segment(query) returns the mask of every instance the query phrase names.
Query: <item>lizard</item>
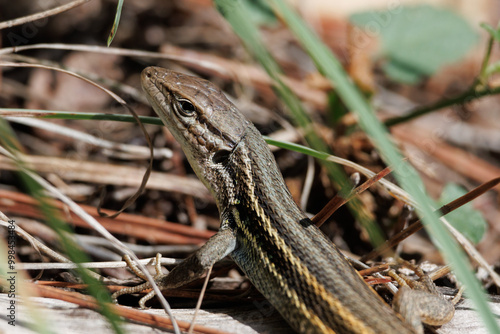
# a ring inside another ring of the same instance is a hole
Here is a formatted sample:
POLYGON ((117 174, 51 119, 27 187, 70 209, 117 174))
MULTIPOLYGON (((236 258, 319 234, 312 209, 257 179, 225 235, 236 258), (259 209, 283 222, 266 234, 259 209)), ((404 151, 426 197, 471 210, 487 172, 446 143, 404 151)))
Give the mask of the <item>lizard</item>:
MULTIPOLYGON (((295 331, 302 333, 421 333, 422 329, 411 325, 389 307, 373 289, 368 286, 342 253, 311 221, 293 200, 272 154, 262 136, 251 122, 229 101, 221 90, 209 81, 158 67, 148 67, 142 72, 141 79, 143 88, 152 107, 181 146, 195 173, 214 196, 220 215, 220 229, 205 245, 165 275, 159 273, 154 277, 160 289, 174 289, 201 277, 215 263, 229 254, 254 285, 279 312, 295 331)), ((112 295, 115 299, 120 295, 139 291, 150 286, 147 282, 136 287, 123 289, 112 295)), ((152 292, 141 299, 140 306, 144 307, 146 301, 154 296, 152 292)))

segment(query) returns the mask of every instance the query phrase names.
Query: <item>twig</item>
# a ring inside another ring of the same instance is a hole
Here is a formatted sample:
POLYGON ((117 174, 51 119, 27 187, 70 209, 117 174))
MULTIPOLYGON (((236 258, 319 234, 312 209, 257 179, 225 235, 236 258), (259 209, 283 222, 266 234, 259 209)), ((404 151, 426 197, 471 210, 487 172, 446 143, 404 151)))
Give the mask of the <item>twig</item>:
POLYGON ((9 28, 27 23, 58 14, 76 7, 90 1, 91 0, 76 0, 69 3, 49 10, 31 15, 26 16, 12 20, 0 22, 0 30, 7 28, 9 28))
MULTIPOLYGON (((500 277, 479 253, 472 244, 443 217, 439 219, 448 229, 469 256, 473 259, 485 270, 486 270, 496 285, 500 287, 500 277)), ((453 201, 443 206, 439 209, 440 213, 444 215, 458 208, 464 204, 479 196, 488 190, 500 183, 500 178, 496 178, 488 182, 477 187, 465 195, 460 197, 453 201)), ((388 241, 371 252, 365 255, 361 259, 361 261, 366 261, 382 254, 396 244, 403 240, 423 227, 421 222, 418 220, 407 228, 394 236, 388 241)))
MULTIPOLYGON (((58 269, 62 269, 66 270, 79 268, 78 266, 71 262, 67 262, 63 263, 20 263, 16 264, 16 268, 24 270, 41 270, 58 269)), ((123 261, 107 261, 105 262, 93 262, 79 263, 79 266, 86 268, 100 269, 105 268, 123 268, 127 267, 127 263, 123 261)), ((176 265, 182 262, 184 260, 171 258, 166 258, 162 257, 161 262, 162 265, 176 265)), ((139 262, 145 265, 149 264, 151 262, 152 258, 138 260, 139 262)), ((101 278, 100 276, 97 278, 101 278)))
MULTIPOLYGON (((177 321, 173 323, 170 319, 127 307, 118 305, 108 305, 112 310, 123 317, 132 321, 152 326, 170 330, 177 325, 184 330, 189 328, 190 324, 183 321, 177 321)), ((98 306, 94 298, 75 292, 65 291, 61 289, 45 286, 31 284, 38 292, 40 296, 67 301, 78 305, 82 307, 94 310, 98 310, 98 306)), ((196 333, 217 334, 227 334, 229 333, 203 326, 196 325, 194 329, 196 333)))
MULTIPOLYGON (((24 117, 5 117, 6 120, 42 129, 72 138, 80 142, 84 142, 94 146, 106 149, 112 152, 116 152, 115 155, 120 151, 127 154, 119 157, 123 159, 127 157, 130 159, 145 159, 149 157, 149 148, 143 146, 124 144, 110 141, 73 129, 57 124, 41 120, 24 117)), ((155 148, 154 153, 155 159, 172 158, 172 151, 167 148, 155 148)))
MULTIPOLYGON (((72 211, 81 218, 85 220, 92 228, 109 240, 115 247, 123 253, 131 256, 135 261, 139 261, 136 255, 127 248, 91 216, 82 209, 74 202, 63 194, 60 191, 38 175, 25 168, 23 164, 18 163, 19 168, 42 187, 44 188, 55 197, 65 203, 70 209, 72 211)), ((174 328, 177 332, 179 332, 178 328, 169 305, 161 293, 153 278, 142 264, 138 263, 139 268, 144 271, 146 276, 151 284, 153 289, 157 294, 159 300, 166 312, 171 317, 174 328)), ((0 146, 0 153, 17 162, 17 159, 14 155, 4 148, 0 146)))
MULTIPOLYGON (((198 53, 171 46, 162 53, 100 46, 56 43, 41 43, 39 44, 27 45, 0 49, 0 56, 22 51, 36 49, 53 49, 92 52, 125 56, 160 59, 166 59, 176 61, 207 73, 215 73, 219 76, 231 79, 236 79, 240 81, 250 81, 254 86, 262 85, 271 86, 271 80, 267 74, 257 67, 244 64, 233 61, 220 57, 211 56, 207 54, 198 53), (242 72, 251 80, 242 80, 242 72)), ((287 77, 282 77, 302 99, 311 103, 318 107, 325 107, 326 95, 323 91, 311 88, 298 80, 287 77)))
POLYGON ((212 271, 213 265, 211 265, 208 270, 206 277, 197 302, 194 315, 193 314, 193 319, 190 326, 188 330, 188 334, 192 334, 195 325, 195 321, 199 310, 200 310, 202 301, 208 284, 209 279, 210 281, 210 276, 212 271))
POLYGON ((473 87, 469 89, 461 94, 455 97, 450 99, 440 100, 436 102, 429 105, 426 105, 415 108, 407 112, 406 115, 392 118, 388 119, 383 123, 388 127, 390 127, 398 124, 403 123, 426 114, 430 113, 443 108, 458 104, 468 103, 475 100, 485 96, 499 94, 500 92, 500 87, 496 87, 492 88, 488 86, 481 89, 477 90, 473 87))
POLYGON ((343 196, 339 193, 332 198, 323 208, 323 209, 312 218, 312 222, 319 227, 339 208, 350 200, 355 196, 358 195, 390 173, 391 169, 387 166, 385 169, 370 178, 361 185, 352 190, 347 196, 343 196))

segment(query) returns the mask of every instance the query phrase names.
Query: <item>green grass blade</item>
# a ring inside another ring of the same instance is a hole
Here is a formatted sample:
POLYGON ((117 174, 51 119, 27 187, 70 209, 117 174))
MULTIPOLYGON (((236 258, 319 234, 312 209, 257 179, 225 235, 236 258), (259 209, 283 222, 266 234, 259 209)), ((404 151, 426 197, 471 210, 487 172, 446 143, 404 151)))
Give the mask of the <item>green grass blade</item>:
MULTIPOLYGON (((301 128, 309 145, 317 151, 328 152, 327 146, 316 133, 311 120, 302 106, 301 102, 297 97, 285 84, 281 79, 281 70, 278 64, 267 50, 262 41, 257 26, 249 18, 246 2, 230 0, 215 0, 217 8, 230 24, 236 33, 244 43, 248 51, 259 61, 273 81, 275 91, 290 111, 295 124, 301 128)), ((380 245, 385 239, 382 232, 377 224, 369 216, 359 200, 356 197, 347 204, 353 216, 363 225, 367 232, 373 245, 380 245)), ((324 166, 328 171, 331 178, 337 185, 341 193, 345 195, 349 193, 352 187, 347 177, 341 168, 337 165, 325 163, 324 166)))
MULTIPOLYGON (((24 109, 0 108, 0 116, 9 117, 33 117, 45 119, 60 119, 83 120, 96 120, 115 121, 133 123, 137 123, 133 116, 129 115, 117 114, 91 113, 83 112, 55 111, 51 111, 35 109, 24 109)), ((140 116, 139 118, 143 124, 163 125, 160 119, 156 117, 140 116)))
POLYGON ((124 2, 124 0, 119 0, 117 6, 114 22, 107 40, 107 46, 109 47, 111 44, 116 34, 119 24, 121 16, 122 9, 124 2))
MULTIPOLYGON (((77 265, 76 271, 82 279, 84 283, 88 285, 87 290, 96 300, 100 308, 99 312, 107 318, 115 333, 124 333, 120 326, 121 320, 110 308, 108 304, 112 303, 110 296, 105 287, 98 281, 90 276, 80 263, 85 262, 90 262, 90 260, 67 235, 73 233, 68 225, 58 218, 58 212, 50 203, 45 194, 43 189, 36 181, 23 171, 28 169, 21 160, 15 159, 14 163, 16 163, 19 169, 19 176, 23 184, 32 197, 38 202, 38 207, 50 227, 55 231, 58 236, 65 254, 77 265)), ((0 117, 0 145, 15 156, 20 146, 14 133, 6 121, 0 117)))
POLYGON ((486 326, 491 333, 500 333, 500 329, 485 300, 485 292, 473 274, 470 264, 462 250, 443 225, 439 223, 438 218, 432 208, 432 202, 424 191, 424 187, 418 174, 411 165, 402 161, 402 156, 390 139, 385 128, 375 116, 375 112, 352 82, 343 69, 340 63, 331 52, 289 6, 283 0, 271 0, 277 11, 309 54, 325 77, 331 81, 344 102, 357 116, 364 131, 371 137, 387 163, 396 167, 395 175, 402 186, 420 205, 418 210, 428 232, 434 237, 446 260, 451 265, 460 281, 467 287, 466 293, 473 301, 486 326))

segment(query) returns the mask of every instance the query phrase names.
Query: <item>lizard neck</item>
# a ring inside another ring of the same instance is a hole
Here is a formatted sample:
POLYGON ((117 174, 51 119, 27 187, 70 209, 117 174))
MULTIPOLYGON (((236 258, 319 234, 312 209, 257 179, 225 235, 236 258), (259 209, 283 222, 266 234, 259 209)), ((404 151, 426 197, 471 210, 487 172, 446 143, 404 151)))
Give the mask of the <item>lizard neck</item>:
POLYGON ((304 213, 298 208, 286 186, 273 155, 258 130, 252 125, 250 125, 228 160, 225 172, 227 176, 223 178, 228 181, 226 185, 219 184, 225 189, 219 189, 218 198, 220 212, 232 205, 245 205, 248 210, 261 210, 266 207, 269 211, 281 211, 280 215, 284 214, 290 216, 286 218, 298 221, 306 217, 304 213))

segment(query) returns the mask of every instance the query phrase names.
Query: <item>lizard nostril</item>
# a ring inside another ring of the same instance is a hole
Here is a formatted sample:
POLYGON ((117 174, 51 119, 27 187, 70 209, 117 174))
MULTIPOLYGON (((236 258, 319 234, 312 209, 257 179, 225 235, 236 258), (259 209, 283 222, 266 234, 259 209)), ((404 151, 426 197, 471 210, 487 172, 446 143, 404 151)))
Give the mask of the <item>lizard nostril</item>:
POLYGON ((153 77, 155 73, 154 68, 150 67, 146 68, 143 72, 144 77, 145 77, 149 79, 151 79, 153 77))

